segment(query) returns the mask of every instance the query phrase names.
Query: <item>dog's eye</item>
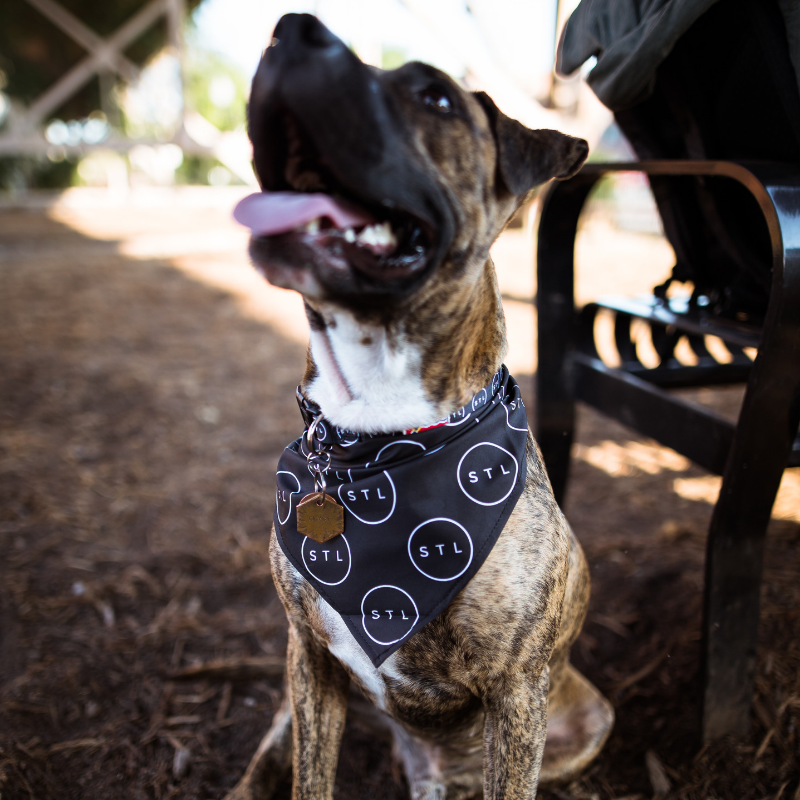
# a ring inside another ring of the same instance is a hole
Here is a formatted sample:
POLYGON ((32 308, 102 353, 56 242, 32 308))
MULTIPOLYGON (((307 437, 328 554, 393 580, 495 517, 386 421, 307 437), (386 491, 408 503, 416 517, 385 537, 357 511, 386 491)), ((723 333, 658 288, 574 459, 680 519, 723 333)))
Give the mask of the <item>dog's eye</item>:
POLYGON ((446 114, 452 110, 452 105, 450 99, 443 91, 433 88, 428 88, 421 93, 420 98, 424 104, 446 114))

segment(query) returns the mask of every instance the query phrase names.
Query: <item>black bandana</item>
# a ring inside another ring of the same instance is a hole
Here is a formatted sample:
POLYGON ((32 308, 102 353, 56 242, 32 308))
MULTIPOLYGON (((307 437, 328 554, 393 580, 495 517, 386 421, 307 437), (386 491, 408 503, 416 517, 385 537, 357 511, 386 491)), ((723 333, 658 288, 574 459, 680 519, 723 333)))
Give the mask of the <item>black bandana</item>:
MULTIPOLYGON (((278 541, 287 558, 341 617, 376 667, 414 634, 441 613, 484 563, 525 486, 527 420, 518 385, 503 366, 488 385, 460 410, 433 425, 394 434, 368 435, 341 430, 322 420, 314 431, 318 441, 331 446, 331 464, 326 476, 328 493, 344 507, 345 532, 322 545, 296 531, 296 503, 314 490, 314 479, 307 466, 304 436, 287 446, 278 464, 275 521, 278 541)), ((308 408, 302 410, 307 426, 310 419, 308 408)))

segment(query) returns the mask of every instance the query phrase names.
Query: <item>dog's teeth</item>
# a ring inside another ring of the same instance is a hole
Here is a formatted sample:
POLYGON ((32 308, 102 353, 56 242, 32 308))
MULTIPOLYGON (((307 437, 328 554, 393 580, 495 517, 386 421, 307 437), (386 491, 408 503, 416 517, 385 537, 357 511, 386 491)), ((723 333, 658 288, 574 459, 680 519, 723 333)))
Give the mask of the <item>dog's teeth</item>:
POLYGON ((344 238, 347 242, 352 243, 356 241, 356 236, 355 232, 353 228, 349 228, 344 231, 344 238))
POLYGON ((314 235, 320 232, 320 218, 315 218, 305 224, 302 228, 302 230, 310 234, 314 235))
POLYGON ((385 223, 372 225, 365 228, 360 232, 357 238, 358 242, 365 245, 369 245, 377 247, 386 247, 393 248, 397 246, 397 240, 392 230, 389 222, 383 222, 385 223))

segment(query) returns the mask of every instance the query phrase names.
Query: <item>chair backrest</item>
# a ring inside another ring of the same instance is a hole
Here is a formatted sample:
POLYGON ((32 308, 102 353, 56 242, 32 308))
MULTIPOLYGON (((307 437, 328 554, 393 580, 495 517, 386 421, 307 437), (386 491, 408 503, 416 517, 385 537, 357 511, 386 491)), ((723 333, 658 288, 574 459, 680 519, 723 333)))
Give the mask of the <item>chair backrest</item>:
MULTIPOLYGON (((640 159, 695 159, 800 163, 800 95, 790 57, 785 25, 775 0, 720 0, 695 22, 658 69, 653 96, 635 106, 614 115, 640 159)), ((650 179, 667 237, 677 253, 673 279, 695 283, 695 295, 706 295, 717 313, 758 322, 765 312, 771 281, 772 253, 766 224, 754 198, 742 187, 727 179, 650 179)))

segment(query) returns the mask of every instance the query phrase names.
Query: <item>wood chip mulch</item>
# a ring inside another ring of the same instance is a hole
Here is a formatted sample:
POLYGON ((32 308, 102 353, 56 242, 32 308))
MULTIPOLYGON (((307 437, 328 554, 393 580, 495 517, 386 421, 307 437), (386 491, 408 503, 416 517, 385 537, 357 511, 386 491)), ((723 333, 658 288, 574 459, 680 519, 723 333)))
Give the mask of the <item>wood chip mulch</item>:
MULTIPOLYGON (((270 580, 266 553, 273 502, 273 469, 282 447, 299 432, 293 392, 304 362, 304 349, 277 330, 244 315, 229 294, 192 279, 165 260, 128 260, 110 243, 90 239, 38 212, 0 212, 0 760, 1 800, 132 798, 221 798, 242 774, 280 699, 286 621, 270 580)), ((618 722, 603 754, 577 783, 539 792, 545 800, 678 798, 685 800, 800 800, 800 525, 795 519, 772 520, 765 565, 756 692, 750 737, 701 747, 697 739, 699 701, 697 688, 704 539, 712 505, 676 494, 675 479, 703 479, 703 472, 689 464, 634 459, 616 473, 596 467, 591 456, 636 442, 648 453, 665 451, 586 410, 581 415, 580 448, 566 511, 590 559, 593 577, 593 603, 573 660, 615 704, 618 722)), ((399 800, 408 794, 386 745, 354 722, 347 727, 337 782, 336 797, 399 800)), ((730 394, 720 391, 710 401, 731 404, 730 394)))

